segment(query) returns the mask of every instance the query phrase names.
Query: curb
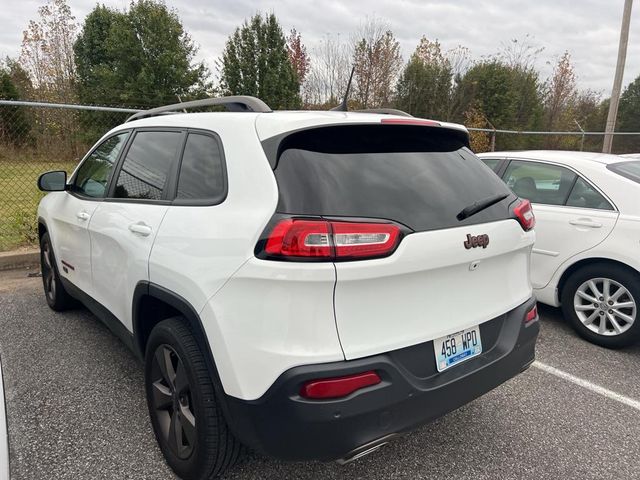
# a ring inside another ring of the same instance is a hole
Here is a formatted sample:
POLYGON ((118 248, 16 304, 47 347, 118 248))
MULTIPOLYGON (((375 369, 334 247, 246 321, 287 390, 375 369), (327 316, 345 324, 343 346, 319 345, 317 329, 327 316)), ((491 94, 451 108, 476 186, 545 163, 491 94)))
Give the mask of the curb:
POLYGON ((0 480, 9 480, 10 476, 9 461, 8 429, 6 414, 6 408, 3 384, 2 369, 2 365, 0 360, 0 480))
POLYGON ((0 271, 16 269, 28 267, 33 267, 39 265, 40 257, 39 250, 35 249, 29 249, 31 250, 18 251, 0 252, 0 271))

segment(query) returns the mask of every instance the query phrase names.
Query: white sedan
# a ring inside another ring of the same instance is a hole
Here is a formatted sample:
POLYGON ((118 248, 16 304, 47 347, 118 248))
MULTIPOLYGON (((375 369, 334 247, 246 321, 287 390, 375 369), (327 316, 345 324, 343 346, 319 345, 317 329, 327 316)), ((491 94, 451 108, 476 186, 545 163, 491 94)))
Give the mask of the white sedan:
POLYGON ((640 159, 595 153, 558 151, 523 151, 519 152, 492 152, 479 155, 482 160, 501 177, 516 194, 531 201, 534 206, 536 239, 531 262, 531 279, 538 301, 553 306, 561 306, 565 316, 579 334, 591 342, 607 347, 622 347, 640 340, 640 319, 637 311, 640 306, 640 159))

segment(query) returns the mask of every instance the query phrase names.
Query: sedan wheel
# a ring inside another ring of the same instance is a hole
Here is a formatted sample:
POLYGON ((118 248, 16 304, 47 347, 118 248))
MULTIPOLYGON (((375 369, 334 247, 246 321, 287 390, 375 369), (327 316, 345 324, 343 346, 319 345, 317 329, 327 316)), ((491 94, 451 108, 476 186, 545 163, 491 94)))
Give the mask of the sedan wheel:
POLYGON ((561 303, 565 317, 582 337, 596 344, 611 348, 617 348, 633 344, 640 339, 640 319, 638 319, 638 302, 640 298, 640 275, 627 267, 608 263, 595 263, 576 270, 567 280, 561 291, 561 303))
POLYGON ((631 328, 636 319, 637 305, 630 291, 621 284, 609 278, 594 278, 586 281, 579 286, 574 297, 574 308, 579 320, 590 330, 600 335, 613 336, 622 334, 631 328))

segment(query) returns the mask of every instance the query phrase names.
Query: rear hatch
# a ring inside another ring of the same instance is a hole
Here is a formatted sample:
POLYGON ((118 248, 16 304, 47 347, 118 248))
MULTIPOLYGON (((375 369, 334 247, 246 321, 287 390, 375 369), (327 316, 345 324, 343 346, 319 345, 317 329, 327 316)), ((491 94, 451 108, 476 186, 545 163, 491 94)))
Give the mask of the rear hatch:
MULTIPOLYGON (((534 233, 525 231, 514 215, 513 208, 519 201, 497 176, 468 149, 466 132, 437 126, 394 124, 322 126, 293 133, 280 142, 275 170, 280 195, 277 216, 311 218, 329 222, 328 233, 311 233, 301 248, 312 246, 319 252, 332 252, 337 278, 334 297, 335 319, 340 340, 346 359, 354 359, 432 340, 488 321, 514 308, 531 297, 528 262, 534 233), (385 233, 369 234, 379 222, 397 228, 398 239, 385 233), (495 202, 470 215, 477 203, 488 199, 495 202), (374 226, 349 236, 360 222, 374 226), (376 249, 376 243, 389 243, 388 251, 376 249), (353 251, 350 242, 361 243, 353 251), (341 250, 353 254, 340 255, 341 250)), ((317 229, 319 221, 310 226, 317 229)))

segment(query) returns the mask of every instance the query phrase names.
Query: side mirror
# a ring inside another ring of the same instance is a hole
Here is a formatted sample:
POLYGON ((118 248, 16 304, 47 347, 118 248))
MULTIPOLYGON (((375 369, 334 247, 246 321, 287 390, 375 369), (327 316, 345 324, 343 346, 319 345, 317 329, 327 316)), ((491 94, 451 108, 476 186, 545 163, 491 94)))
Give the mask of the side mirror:
POLYGON ((66 190, 67 175, 65 171, 52 171, 42 174, 38 179, 38 188, 42 191, 48 192, 57 191, 62 191, 66 190))

